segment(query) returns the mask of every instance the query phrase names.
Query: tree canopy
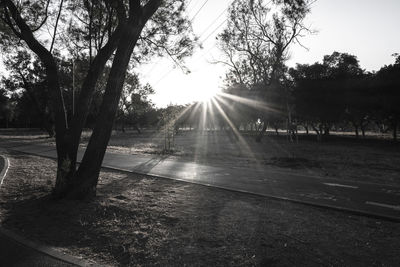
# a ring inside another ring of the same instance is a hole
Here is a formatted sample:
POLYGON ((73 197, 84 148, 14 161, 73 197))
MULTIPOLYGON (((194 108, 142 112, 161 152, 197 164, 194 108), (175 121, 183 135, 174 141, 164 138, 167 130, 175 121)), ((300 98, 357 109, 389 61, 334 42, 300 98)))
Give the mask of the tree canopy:
POLYGON ((5 0, 0 3, 0 35, 1 49, 10 54, 22 49, 37 57, 43 69, 42 74, 50 94, 52 112, 54 116, 58 162, 57 178, 54 194, 59 197, 84 198, 94 196, 101 164, 110 135, 119 104, 127 69, 136 66, 153 55, 169 55, 176 63, 192 53, 195 38, 191 32, 190 22, 185 16, 185 2, 168 0, 129 1, 121 0, 88 0, 80 2, 65 0, 40 0, 36 2, 5 0), (76 102, 76 110, 69 118, 66 108, 61 78, 62 66, 58 61, 62 57, 71 60, 89 59, 76 102), (110 69, 106 81, 98 114, 90 141, 82 161, 77 170, 76 157, 81 133, 87 119, 97 84, 107 65, 110 69))

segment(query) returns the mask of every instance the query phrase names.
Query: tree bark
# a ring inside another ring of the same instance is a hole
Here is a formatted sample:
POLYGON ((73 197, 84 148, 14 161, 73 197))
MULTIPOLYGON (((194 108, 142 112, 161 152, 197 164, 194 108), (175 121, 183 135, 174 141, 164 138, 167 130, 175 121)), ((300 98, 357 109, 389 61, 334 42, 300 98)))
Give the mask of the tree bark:
MULTIPOLYGON (((115 114, 110 107, 114 105, 115 95, 118 95, 117 105, 119 100, 121 92, 114 92, 108 87, 121 85, 121 91, 124 81, 127 63, 123 63, 121 59, 113 61, 113 68, 115 62, 121 63, 120 68, 115 68, 123 71, 123 75, 114 70, 113 77, 110 72, 107 84, 106 92, 103 98, 102 108, 104 107, 109 110, 103 110, 99 115, 97 124, 101 124, 102 116, 113 117, 106 124, 112 123, 108 134, 100 129, 98 135, 94 129, 91 139, 96 140, 88 153, 87 149, 84 155, 97 154, 93 152, 98 150, 98 154, 103 154, 103 156, 97 155, 94 161, 100 160, 100 164, 95 164, 89 168, 89 163, 80 165, 80 172, 76 173, 76 165, 77 153, 82 132, 88 113, 96 83, 104 68, 105 64, 117 47, 119 47, 119 55, 123 54, 130 51, 124 51, 123 45, 131 45, 133 50, 141 31, 145 24, 156 11, 161 4, 162 0, 150 0, 143 8, 139 0, 130 1, 129 20, 126 19, 126 13, 122 2, 117 2, 118 24, 116 29, 105 46, 101 48, 96 56, 91 63, 90 68, 82 86, 78 101, 78 108, 71 122, 71 130, 64 135, 62 146, 67 149, 69 163, 67 172, 64 177, 57 177, 68 182, 59 183, 62 185, 55 188, 55 193, 62 197, 71 193, 72 187, 77 186, 76 193, 77 197, 84 196, 86 190, 89 196, 95 194, 95 190, 88 190, 92 186, 96 187, 98 175, 101 164, 111 132, 115 114), (93 168, 99 166, 93 177, 97 177, 91 181, 91 176, 79 179, 87 172, 83 170, 93 168), (105 137, 107 139, 103 152, 100 152, 102 145, 98 148, 92 148, 98 144, 103 144, 105 137), (137 35, 136 39, 129 40, 133 33, 137 35), (108 104, 103 104, 110 99, 114 100, 108 104), (122 36, 124 36, 124 40, 120 41, 122 36), (120 82, 115 80, 121 78, 120 82), (111 111, 112 116, 109 115, 111 111)), ((129 62, 132 51, 127 53, 125 60, 129 62)))
POLYGON ((105 92, 96 124, 81 163, 74 179, 73 184, 68 193, 68 197, 78 199, 91 198, 96 195, 96 187, 98 182, 98 178, 101 166, 111 133, 113 124, 118 107, 118 105, 122 90, 126 72, 130 59, 131 55, 139 37, 142 29, 144 25, 138 21, 132 25, 126 25, 124 32, 124 38, 119 41, 115 56, 109 76, 105 92))

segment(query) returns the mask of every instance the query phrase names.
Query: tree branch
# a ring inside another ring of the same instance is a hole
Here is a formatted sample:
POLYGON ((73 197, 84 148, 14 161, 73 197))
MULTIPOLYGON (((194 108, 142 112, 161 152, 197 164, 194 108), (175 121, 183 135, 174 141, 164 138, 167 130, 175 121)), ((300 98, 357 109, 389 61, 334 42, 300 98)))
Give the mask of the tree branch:
POLYGON ((56 22, 54 27, 54 31, 51 44, 49 51, 51 54, 54 45, 57 33, 58 24, 62 11, 63 4, 64 0, 61 0, 59 7, 58 16, 57 14, 56 22))
POLYGON ((45 17, 39 25, 34 29, 32 29, 32 32, 34 32, 40 29, 46 22, 48 18, 48 8, 51 0, 47 0, 47 2, 45 10, 45 17))

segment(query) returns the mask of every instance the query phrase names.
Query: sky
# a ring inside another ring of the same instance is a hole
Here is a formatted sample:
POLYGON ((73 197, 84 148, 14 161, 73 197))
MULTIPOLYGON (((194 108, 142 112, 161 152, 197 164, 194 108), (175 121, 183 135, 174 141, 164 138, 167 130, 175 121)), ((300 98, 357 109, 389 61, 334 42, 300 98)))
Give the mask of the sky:
MULTIPOLYGON (((400 24, 400 0, 316 0, 312 6, 311 12, 306 19, 306 24, 317 32, 301 39, 302 44, 309 49, 306 49, 298 45, 293 45, 290 49, 291 57, 287 63, 290 67, 298 63, 313 63, 322 60, 323 56, 336 51, 349 53, 357 56, 360 62, 361 67, 369 71, 377 70, 386 64, 391 64, 395 61, 391 55, 396 52, 400 53, 400 34, 398 34, 398 28, 400 24)), ((192 71, 188 75, 183 73, 179 68, 175 68, 171 59, 165 58, 156 58, 138 68, 140 78, 143 83, 148 83, 154 88, 156 93, 150 98, 159 107, 164 107, 170 104, 184 104, 205 99, 213 95, 222 88, 227 66, 212 63, 223 58, 217 46, 216 37, 225 27, 227 15, 227 9, 232 0, 188 0, 188 16, 192 21, 194 33, 200 37, 200 42, 203 48, 197 49, 193 56, 187 59, 185 65, 192 71)))
MULTIPOLYGON (((400 23, 400 0, 318 0, 312 5, 312 9, 306 21, 316 33, 301 39, 302 43, 308 50, 298 45, 292 46, 290 50, 291 57, 287 64, 294 67, 296 63, 313 63, 322 60, 323 56, 335 51, 349 53, 357 56, 360 62, 361 67, 369 71, 377 70, 386 64, 391 64, 395 61, 391 55, 400 51, 400 37, 398 30, 400 23)), ((186 66, 191 70, 191 74, 186 75, 178 68, 174 69, 172 61, 168 59, 156 59, 140 68, 141 80, 149 83, 155 88, 156 94, 151 97, 156 106, 166 106, 170 104, 184 104, 209 97, 219 91, 223 85, 223 80, 226 70, 225 66, 211 63, 220 59, 222 55, 216 46, 216 35, 224 29, 227 15, 226 10, 231 0, 189 0, 188 17, 193 18, 193 30, 200 38, 203 48, 198 50, 193 56, 186 61, 186 66)))

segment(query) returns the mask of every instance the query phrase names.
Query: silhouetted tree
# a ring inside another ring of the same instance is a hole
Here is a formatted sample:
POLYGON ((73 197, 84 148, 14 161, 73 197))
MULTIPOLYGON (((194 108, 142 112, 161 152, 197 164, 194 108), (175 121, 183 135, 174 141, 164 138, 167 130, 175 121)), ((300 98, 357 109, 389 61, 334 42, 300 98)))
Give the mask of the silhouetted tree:
POLYGON ((8 128, 10 120, 11 120, 13 110, 12 109, 10 105, 10 99, 7 95, 7 91, 0 87, 0 124, 4 126, 2 127, 8 128))
POLYGON ((132 74, 128 72, 123 90, 120 101, 118 113, 116 122, 121 124, 122 130, 125 131, 124 127, 127 124, 134 127, 141 134, 140 126, 148 124, 146 114, 148 112, 153 108, 153 104, 151 102, 148 98, 149 95, 154 93, 153 88, 149 85, 142 85, 139 80, 137 74, 132 74))
POLYGON ((21 50, 11 56, 5 61, 5 65, 8 69, 10 73, 10 76, 2 81, 6 89, 10 92, 18 92, 19 98, 22 102, 18 106, 23 117, 38 117, 40 127, 46 131, 50 137, 54 137, 54 115, 52 111, 52 106, 50 102, 49 92, 47 86, 41 62, 34 58, 25 50, 21 50), (32 115, 32 106, 34 110, 32 115))
POLYGON ((376 77, 377 97, 377 101, 379 106, 379 110, 376 110, 376 114, 381 117, 381 120, 387 121, 392 131, 393 140, 397 141, 397 130, 399 126, 400 118, 400 56, 397 56, 394 64, 388 65, 383 67, 377 72, 376 77))
POLYGON ((281 84, 285 69, 284 63, 288 57, 288 50, 291 44, 298 42, 302 34, 310 31, 304 24, 304 19, 310 11, 308 0, 295 0, 283 1, 279 0, 269 1, 259 0, 261 1, 235 0, 230 7, 227 27, 220 36, 220 46, 227 59, 222 62, 230 67, 226 80, 228 86, 239 84, 244 86, 251 90, 258 90, 258 99, 265 102, 277 110, 277 114, 268 114, 262 109, 260 118, 263 126, 256 140, 260 141, 269 120, 275 121, 283 112, 287 113, 287 95, 281 84))
POLYGON ((190 29, 188 20, 183 17, 185 6, 183 1, 161 0, 140 1, 136 0, 124 1, 120 0, 102 1, 97 0, 78 2, 60 0, 56 3, 45 0, 40 0, 31 5, 28 1, 18 2, 11 0, 2 0, 0 6, 1 29, 0 38, 3 50, 11 50, 16 46, 22 46, 33 51, 43 64, 47 86, 51 95, 55 117, 56 144, 58 161, 56 185, 53 194, 58 197, 89 198, 95 195, 100 168, 111 133, 113 124, 124 82, 125 74, 132 57, 138 60, 149 57, 155 53, 172 55, 178 61, 191 53, 193 37, 187 33, 190 29), (57 46, 65 44, 65 38, 69 38, 70 54, 81 53, 90 57, 89 65, 80 89, 75 112, 69 123, 66 118, 59 72, 55 51, 57 46), (106 64, 111 58, 113 60, 94 129, 81 163, 76 170, 76 160, 80 137, 88 115, 97 82, 106 64), (80 8, 76 15, 87 14, 77 19, 65 11, 68 6, 78 5, 80 8), (50 37, 39 36, 43 25, 50 29, 50 37), (64 36, 72 26, 76 34, 64 36), (96 33, 101 33, 100 38, 96 33), (64 27, 65 31, 59 29, 64 27))
POLYGON ((364 104, 359 104, 364 102, 364 95, 357 83, 361 81, 363 73, 355 56, 344 53, 335 52, 330 55, 324 56, 323 63, 315 63, 311 65, 304 65, 298 64, 295 69, 291 69, 290 73, 294 80, 295 84, 294 96, 297 115, 308 125, 311 125, 317 134, 320 141, 322 134, 328 135, 331 128, 334 124, 343 121, 346 117, 352 122, 356 129, 356 133, 358 136, 358 127, 363 127, 367 116, 364 104))

